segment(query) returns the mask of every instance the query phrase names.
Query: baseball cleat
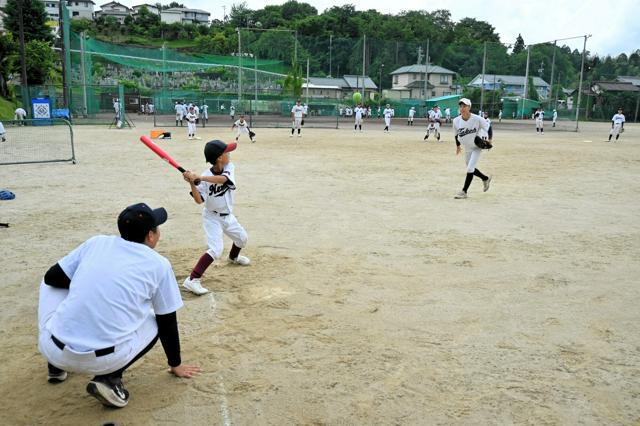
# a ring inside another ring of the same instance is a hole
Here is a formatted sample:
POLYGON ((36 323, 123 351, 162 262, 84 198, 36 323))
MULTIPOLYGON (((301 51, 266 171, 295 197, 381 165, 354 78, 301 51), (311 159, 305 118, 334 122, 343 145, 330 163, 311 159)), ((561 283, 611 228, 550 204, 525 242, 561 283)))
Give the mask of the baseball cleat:
POLYGON ((484 181, 483 182, 483 191, 486 192, 489 190, 491 181, 492 180, 492 176, 488 176, 488 178, 484 181))
POLYGON ((67 372, 54 366, 50 364, 48 366, 48 382, 52 384, 55 384, 60 383, 66 380, 68 375, 67 372))
POLYGON ((235 264, 243 266, 246 266, 250 264, 250 260, 248 257, 240 255, 238 255, 237 258, 233 259, 229 258, 229 263, 235 264))
POLYGON ((188 290, 197 295, 201 295, 205 294, 209 292, 209 290, 201 286, 201 282, 200 278, 192 279, 188 276, 183 283, 183 287, 188 290))
POLYGON ((87 384, 86 391, 91 395, 100 401, 104 405, 119 408, 125 407, 128 403, 129 397, 129 393, 123 386, 121 379, 95 378, 87 384))
POLYGON ((461 191, 454 196, 455 199, 464 199, 468 198, 467 192, 461 191))

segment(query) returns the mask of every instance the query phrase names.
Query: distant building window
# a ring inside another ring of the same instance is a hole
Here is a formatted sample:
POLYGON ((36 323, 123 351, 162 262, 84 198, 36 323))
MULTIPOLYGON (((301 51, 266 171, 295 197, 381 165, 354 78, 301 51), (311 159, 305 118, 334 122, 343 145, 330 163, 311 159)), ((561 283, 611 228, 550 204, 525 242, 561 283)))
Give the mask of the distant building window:
POLYGON ((414 81, 417 80, 417 74, 413 74, 413 79, 414 81))
POLYGON ((448 84, 449 80, 448 79, 448 75, 440 75, 440 83, 443 84, 448 84))
POLYGON ((431 94, 431 96, 435 97, 436 95, 436 91, 432 91, 431 94))
POLYGON ((72 14, 72 16, 79 16, 79 12, 75 11, 73 11, 72 14))
POLYGON ((395 83, 393 84, 398 84, 398 75, 395 75, 394 78, 393 82, 395 83))

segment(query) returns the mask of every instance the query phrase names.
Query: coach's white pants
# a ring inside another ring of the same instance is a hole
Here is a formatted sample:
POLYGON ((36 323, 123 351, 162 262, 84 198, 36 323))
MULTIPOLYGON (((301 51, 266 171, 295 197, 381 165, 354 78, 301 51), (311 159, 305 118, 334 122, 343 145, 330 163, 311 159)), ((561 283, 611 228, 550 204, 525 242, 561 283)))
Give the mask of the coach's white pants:
POLYGON ((188 122, 188 133, 191 135, 195 135, 196 133, 196 127, 197 129, 196 123, 188 122))
POLYGON ((355 125, 361 125, 363 120, 361 119, 363 118, 356 118, 355 121, 355 125))
POLYGON ((388 128, 390 126, 391 122, 391 117, 387 116, 384 117, 385 124, 388 128))
POLYGON ((52 342, 50 329, 57 308, 65 299, 70 291, 66 289, 59 289, 45 284, 43 279, 40 286, 39 305, 38 311, 39 333, 38 347, 40 351, 48 361, 55 366, 66 371, 85 374, 98 375, 108 374, 125 366, 153 340, 159 334, 155 316, 151 310, 140 328, 127 337, 123 343, 116 345, 113 353, 96 358, 95 351, 78 351, 67 345, 62 350, 52 342))
POLYGON ((239 223, 234 215, 230 214, 222 217, 205 209, 203 212, 203 225, 207 239, 208 248, 207 252, 213 259, 217 259, 221 258, 223 249, 223 234, 229 237, 237 247, 242 248, 246 246, 248 237, 246 231, 239 223))
POLYGON ((300 118, 296 117, 293 121, 292 125, 293 129, 300 129, 301 127, 302 118, 300 118))
POLYGON ((539 129, 543 128, 543 120, 540 120, 536 119, 536 128, 539 129))
MULTIPOLYGON (((610 133, 610 135, 615 136, 616 136, 620 133, 621 127, 621 125, 615 125, 611 128, 610 133)), ((1 130, 0 132, 1 134, 1 130)))
POLYGON ((482 150, 479 148, 466 148, 464 153, 465 157, 465 162, 467 167, 466 170, 467 173, 473 173, 480 158, 482 150))

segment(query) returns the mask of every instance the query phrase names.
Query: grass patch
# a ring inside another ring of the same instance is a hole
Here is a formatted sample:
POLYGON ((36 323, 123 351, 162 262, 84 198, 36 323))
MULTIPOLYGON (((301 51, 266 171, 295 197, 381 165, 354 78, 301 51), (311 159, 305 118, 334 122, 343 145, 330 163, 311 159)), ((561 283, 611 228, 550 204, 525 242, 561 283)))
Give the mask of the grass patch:
POLYGON ((15 104, 4 98, 0 97, 0 120, 12 120, 14 117, 14 112, 16 108, 15 104))

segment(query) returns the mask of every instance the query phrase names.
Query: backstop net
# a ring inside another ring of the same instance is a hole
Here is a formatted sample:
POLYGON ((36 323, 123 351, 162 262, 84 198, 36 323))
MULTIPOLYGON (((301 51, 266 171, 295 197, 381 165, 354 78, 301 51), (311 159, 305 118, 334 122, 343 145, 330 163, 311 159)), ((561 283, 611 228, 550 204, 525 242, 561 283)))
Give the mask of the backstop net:
POLYGON ((67 120, 56 119, 28 120, 16 120, 3 122, 5 128, 4 141, 0 143, 0 165, 57 162, 76 162, 74 147, 72 126, 67 120))

